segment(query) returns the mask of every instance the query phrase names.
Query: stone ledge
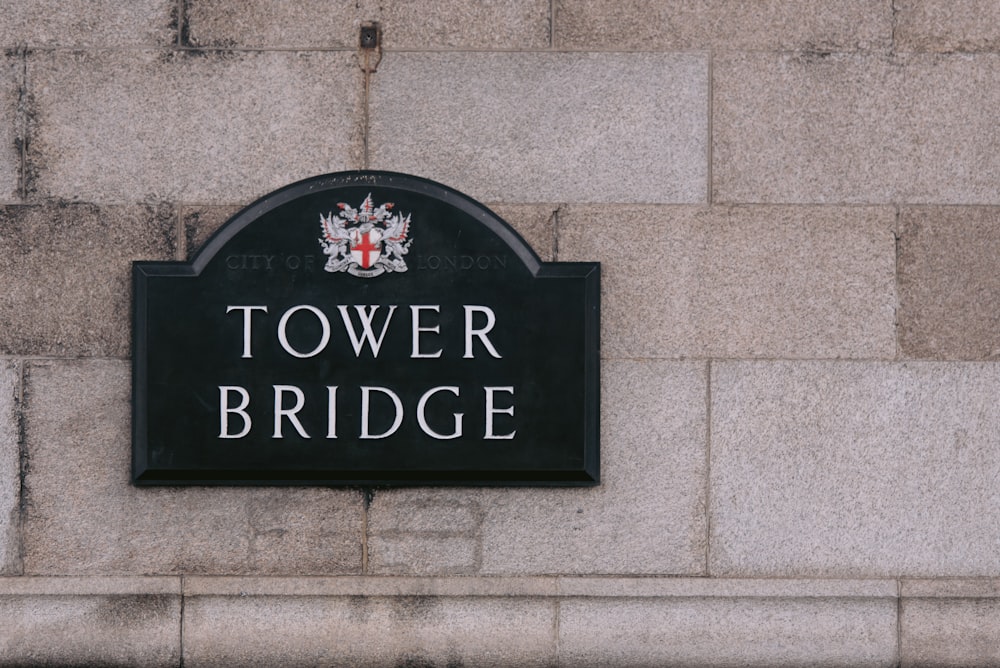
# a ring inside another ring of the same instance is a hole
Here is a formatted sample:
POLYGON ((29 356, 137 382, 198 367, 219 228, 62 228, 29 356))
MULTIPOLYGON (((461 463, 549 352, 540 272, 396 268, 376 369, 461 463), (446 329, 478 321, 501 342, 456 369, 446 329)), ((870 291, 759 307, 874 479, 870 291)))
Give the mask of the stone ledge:
POLYGON ((946 579, 905 579, 901 581, 900 589, 902 598, 948 598, 971 599, 987 599, 1000 598, 1000 578, 950 578, 946 579))
MULTIPOLYGON (((0 577, 0 596, 110 596, 133 595, 234 596, 331 597, 346 596, 393 597, 425 596, 429 597, 692 598, 896 598, 899 590, 895 579, 713 578, 667 577, 569 577, 563 576, 485 577, 334 576, 197 576, 20 576, 0 577)), ((1000 597, 1000 579, 920 580, 903 580, 903 597, 1000 597)))
POLYGON ((924 579, 902 580, 901 585, 902 595, 899 616, 901 635, 900 647, 902 666, 995 666, 1000 664, 1000 586, 1000 578, 958 578, 953 579, 924 579))
POLYGON ((19 576, 15 577, 0 577, 0 596, 105 596, 182 594, 181 577, 159 576, 140 577, 92 576, 62 577, 35 576, 19 576))
POLYGON ((183 594, 189 596, 370 596, 509 597, 696 598, 896 598, 898 589, 894 579, 861 579, 845 580, 619 577, 417 577, 395 576, 277 577, 234 577, 192 576, 184 579, 183 594))
POLYGON ((997 632, 995 599, 1000 598, 1000 578, 819 579, 795 578, 587 577, 403 577, 399 576, 269 577, 199 576, 73 577, 0 577, 0 646, 3 662, 22 664, 180 665, 278 665, 332 663, 375 665, 427 664, 516 665, 817 665, 887 666, 960 657, 965 665, 987 665, 998 656, 982 650, 997 632))

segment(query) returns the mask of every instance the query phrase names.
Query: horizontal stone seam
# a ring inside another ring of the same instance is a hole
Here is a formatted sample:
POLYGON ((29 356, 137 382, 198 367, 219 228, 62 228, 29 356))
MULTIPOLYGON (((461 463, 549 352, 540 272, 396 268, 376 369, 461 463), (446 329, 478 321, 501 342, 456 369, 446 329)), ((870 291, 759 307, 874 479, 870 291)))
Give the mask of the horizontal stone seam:
POLYGON ((665 362, 685 363, 690 362, 757 363, 824 363, 847 364, 869 364, 903 366, 910 364, 931 365, 949 364, 980 365, 1000 364, 1000 358, 960 358, 896 357, 862 358, 842 357, 724 357, 712 356, 711 357, 601 357, 602 361, 665 362))
POLYGON ((75 591, 38 593, 22 592, 9 593, 0 591, 0 599, 32 599, 81 598, 165 596, 179 598, 183 600, 198 598, 277 598, 310 599, 324 598, 337 599, 360 597, 386 599, 419 598, 450 599, 468 598, 479 599, 600 599, 620 601, 629 600, 776 600, 815 601, 899 600, 903 601, 930 600, 972 601, 1000 599, 1000 596, 898 596, 887 594, 838 594, 834 595, 734 593, 724 594, 690 593, 664 594, 660 593, 640 594, 517 592, 430 592, 418 590, 403 592, 358 591, 354 592, 256 592, 208 591, 181 594, 175 591, 149 590, 79 592, 75 591))
MULTIPOLYGON (((112 595, 247 596, 367 596, 392 597, 421 596, 444 597, 642 598, 813 599, 893 599, 900 598, 897 579, 848 579, 753 578, 665 577, 597 577, 575 576, 479 577, 317 576, 142 576, 0 576, 0 596, 107 596, 112 595), (616 584, 629 588, 652 587, 652 591, 600 591, 616 584), (754 587, 783 586, 805 591, 753 591, 754 587), (838 582, 844 588, 883 587, 882 591, 836 591, 838 582), (672 584, 682 590, 686 585, 694 591, 658 591, 654 589, 672 584), (809 592, 810 588, 833 588, 830 592, 817 591, 809 592), (723 591, 711 591, 713 585, 723 591)), ((940 598, 979 599, 1000 598, 1000 593, 952 594, 942 596, 917 594, 901 598, 940 598)))
MULTIPOLYGON (((887 48, 857 49, 814 49, 810 48, 792 49, 728 49, 705 45, 686 48, 640 48, 632 49, 617 47, 562 47, 511 48, 493 47, 476 48, 467 46, 454 47, 382 46, 383 54, 629 54, 678 55, 691 54, 710 55, 752 54, 844 56, 868 55, 882 57, 918 55, 941 56, 1000 56, 1000 50, 978 49, 921 50, 917 49, 899 50, 887 48)), ((27 44, 20 43, 6 45, 0 44, 0 48, 8 51, 21 47, 31 53, 101 53, 158 52, 189 53, 193 55, 274 52, 356 53, 359 48, 353 45, 327 46, 305 44, 271 45, 221 45, 187 46, 143 44, 112 46, 27 44)))
POLYGON ((292 46, 272 47, 228 47, 224 46, 188 47, 169 45, 144 45, 140 44, 115 46, 58 46, 39 44, 24 44, 5 46, 0 43, 0 50, 10 50, 19 47, 26 49, 29 58, 34 54, 67 53, 129 53, 138 52, 189 53, 196 56, 215 54, 251 53, 264 52, 278 52, 283 53, 308 52, 327 53, 331 52, 348 53, 355 53, 358 49, 352 46, 308 46, 296 47, 292 46))
MULTIPOLYGON (((492 210, 504 208, 539 208, 564 213, 568 211, 578 214, 588 209, 601 210, 616 210, 626 207, 644 208, 663 210, 731 211, 781 209, 828 211, 838 209, 884 209, 885 213, 894 212, 897 208, 904 213, 913 210, 935 209, 952 210, 1000 210, 1000 204, 960 203, 875 203, 853 202, 838 203, 824 202, 809 203, 793 202, 730 202, 694 203, 626 201, 608 202, 488 201, 482 203, 492 210)), ((234 214, 247 205, 248 201, 228 202, 178 201, 168 199, 115 201, 85 200, 70 200, 54 197, 43 197, 30 201, 12 200, 0 202, 0 207, 7 209, 32 209, 90 207, 100 209, 168 206, 179 210, 184 214, 196 213, 199 209, 234 209, 234 214)), ((347 172, 361 170, 341 170, 347 172)))
POLYGON ((127 357, 100 355, 100 356, 73 355, 61 356, 39 355, 20 355, 13 353, 8 354, 0 354, 0 360, 21 360, 28 364, 32 363, 84 361, 89 362, 97 362, 101 361, 116 362, 131 362, 131 358, 127 357))
MULTIPOLYGON (((988 210, 1000 208, 1000 203, 908 202, 781 202, 728 200, 708 202, 654 202, 640 201, 588 202, 580 201, 566 202, 538 201, 488 201, 482 203, 492 210, 507 207, 515 208, 542 207, 557 209, 562 213, 569 211, 574 213, 587 209, 601 209, 614 210, 626 207, 637 207, 664 210, 730 211, 736 209, 814 209, 819 211, 837 209, 862 209, 883 208, 889 211, 899 207, 904 213, 909 209, 984 209, 988 210)), ((102 208, 123 208, 156 205, 168 205, 181 210, 185 214, 192 213, 186 209, 234 209, 234 214, 257 199, 211 202, 207 201, 155 200, 69 200, 57 197, 40 196, 29 200, 12 200, 0 201, 0 208, 31 208, 88 206, 102 208)), ((363 171, 346 169, 341 172, 363 171)), ((259 199, 267 193, 261 193, 259 199)))
POLYGON ((964 595, 944 594, 940 595, 926 594, 900 595, 900 601, 930 600, 971 601, 1000 600, 1000 592, 993 594, 976 594, 964 595))
MULTIPOLYGON (((736 209, 814 209, 818 211, 837 209, 863 209, 900 207, 904 212, 908 209, 944 208, 961 209, 1000 209, 1000 200, 983 202, 888 201, 810 202, 786 201, 746 201, 728 200, 722 201, 715 199, 710 203, 704 200, 680 202, 634 201, 576 201, 559 204, 564 212, 577 213, 581 209, 614 210, 629 207, 656 209, 667 211, 671 209, 726 212, 736 209)), ((24 200, 0 200, 0 208, 43 208, 49 206, 90 206, 102 208, 122 208, 149 205, 149 200, 90 199, 86 200, 69 200, 57 197, 30 195, 24 200)), ((267 193, 259 193, 237 203, 227 201, 211 202, 198 202, 155 200, 154 204, 172 205, 184 209, 230 208, 239 210, 263 197, 267 193)), ((486 206, 495 212, 500 207, 524 208, 557 204, 548 202, 524 201, 504 201, 500 202, 485 202, 486 206)), ((350 172, 358 170, 345 169, 328 173, 350 172)), ((497 214, 503 220, 507 220, 503 215, 497 214)))
POLYGON ((406 538, 410 537, 417 538, 476 538, 479 534, 479 526, 471 529, 459 531, 435 530, 417 530, 395 529, 373 531, 371 535, 383 538, 406 538))
MULTIPOLYGON (((706 47, 652 49, 648 48, 637 49, 580 47, 499 48, 495 47, 473 48, 466 46, 449 48, 439 47, 382 47, 383 54, 618 54, 714 54, 718 55, 741 54, 809 55, 833 56, 840 55, 867 55, 884 57, 918 55, 941 56, 1000 56, 1000 50, 986 49, 958 49, 934 50, 876 48, 870 49, 730 49, 706 47)), ((234 46, 186 46, 143 44, 113 46, 28 44, 0 44, 0 49, 7 51, 20 47, 27 49, 29 56, 33 53, 100 53, 159 52, 188 53, 195 55, 275 52, 280 53, 356 53, 359 49, 353 45, 327 46, 303 44, 297 45, 265 46, 244 45, 234 46)))
MULTIPOLYGON (((897 600, 896 595, 808 595, 786 594, 777 595, 761 594, 631 594, 545 593, 453 592, 445 593, 414 591, 402 593, 367 592, 323 593, 305 593, 257 592, 253 593, 211 592, 189 593, 180 595, 183 599, 202 598, 301 598, 305 599, 326 598, 377 598, 386 599, 409 598, 435 598, 446 599, 469 598, 516 599, 558 599, 655 600, 771 600, 818 601, 897 600)), ((15 594, 1 596, 40 596, 57 597, 65 595, 52 593, 43 595, 15 594)), ((70 594, 64 596, 104 596, 113 594, 70 594)), ((979 597, 968 597, 957 600, 978 600, 979 597)), ((924 597, 904 597, 904 601, 924 597)), ((133 592, 125 595, 145 595, 133 592)), ((173 596, 178 594, 165 594, 173 596)))

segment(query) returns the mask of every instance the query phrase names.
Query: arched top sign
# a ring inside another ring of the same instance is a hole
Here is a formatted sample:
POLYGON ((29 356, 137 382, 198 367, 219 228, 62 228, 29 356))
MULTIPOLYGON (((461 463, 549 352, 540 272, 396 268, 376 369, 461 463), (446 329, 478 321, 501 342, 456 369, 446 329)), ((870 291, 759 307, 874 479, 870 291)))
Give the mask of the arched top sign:
MULTIPOLYGON (((351 207, 351 202, 342 202, 352 192, 357 200, 357 193, 389 192, 404 203, 372 201, 373 208, 389 205, 399 216, 412 197, 416 202, 430 200, 445 204, 461 217, 466 225, 477 223, 506 244, 512 259, 516 258, 533 274, 537 273, 542 263, 534 251, 512 227, 485 206, 449 187, 424 178, 386 171, 359 171, 337 173, 313 177, 284 187, 259 199, 235 215, 204 244, 192 260, 191 265, 197 274, 231 239, 253 223, 291 204, 302 201, 330 201, 331 197, 351 207)), ((361 210, 363 200, 352 205, 357 210, 361 210)))
POLYGON ((545 263, 508 224, 486 207, 448 187, 421 178, 394 173, 365 171, 322 175, 278 189, 237 213, 206 242, 190 262, 134 262, 133 479, 136 484, 489 485, 591 485, 599 482, 599 264, 586 262, 545 263))

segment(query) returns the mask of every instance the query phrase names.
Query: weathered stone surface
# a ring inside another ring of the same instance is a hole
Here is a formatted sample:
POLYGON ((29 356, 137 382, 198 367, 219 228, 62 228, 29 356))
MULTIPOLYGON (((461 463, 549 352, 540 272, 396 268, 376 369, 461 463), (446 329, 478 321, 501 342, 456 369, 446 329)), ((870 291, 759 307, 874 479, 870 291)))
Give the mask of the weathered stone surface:
POLYGON ((168 205, 106 207, 84 204, 0 207, 0 283, 4 284, 5 299, 0 300, 0 354, 127 356, 130 348, 131 296, 131 260, 172 260, 176 223, 175 211, 168 205))
POLYGON ((20 147, 24 130, 23 125, 24 116, 19 110, 19 105, 23 104, 19 89, 23 79, 23 58, 18 55, 8 53, 0 56, 0 141, 3 145, 0 149, 0 202, 14 202, 20 197, 19 184, 21 161, 20 147))
POLYGON ((893 599, 897 597, 898 585, 894 579, 827 579, 783 578, 775 579, 709 578, 585 577, 562 577, 556 578, 559 596, 616 598, 736 599, 893 599))
POLYGON ((895 276, 894 209, 867 207, 624 207, 568 206, 559 212, 559 260, 599 260, 602 264, 602 354, 606 357, 893 357, 895 353, 895 276), (608 220, 629 220, 627 235, 608 220))
POLYGON ((895 40, 897 49, 947 52, 956 51, 1000 51, 1000 5, 994 0, 895 0, 896 22, 895 40))
POLYGON ((344 665, 349 666, 420 665, 528 666, 552 665, 555 658, 555 602, 542 599, 472 597, 458 598, 419 596, 388 598, 373 596, 325 596, 297 597, 252 596, 192 596, 185 601, 184 628, 184 666, 344 665))
MULTIPOLYGON (((543 205, 527 205, 489 204, 489 208, 515 228, 542 259, 546 261, 552 260, 553 255, 555 206, 543 205)), ((192 257, 206 240, 231 217, 241 209, 237 206, 200 206, 180 208, 186 234, 186 243, 187 257, 192 257)))
POLYGON ((558 595, 560 578, 547 577, 434 577, 356 576, 325 577, 197 576, 185 576, 183 591, 185 596, 315 596, 442 597, 548 597, 558 595))
POLYGON ((704 568, 706 526, 704 511, 706 423, 705 365, 691 362, 611 361, 604 362, 602 385, 602 484, 594 488, 556 489, 406 489, 376 492, 369 514, 369 569, 372 574, 605 574, 701 574, 704 568))
POLYGON ((996 271, 1000 258, 1000 207, 908 207, 901 210, 898 267, 899 312, 898 325, 900 350, 903 355, 913 357, 956 359, 986 359, 1000 357, 1000 276, 996 271))
POLYGON ((757 0, 751 3, 734 0, 669 0, 652 3, 639 0, 557 0, 555 4, 554 37, 556 47, 591 48, 609 48, 619 50, 696 49, 779 50, 844 50, 889 48, 892 37, 892 8, 889 0, 849 0, 833 3, 820 0, 757 0))
POLYGON ((1000 656, 1000 588, 996 579, 949 581, 948 580, 903 582, 900 618, 902 665, 909 667, 939 667, 952 666, 959 668, 999 665, 1000 656))
POLYGON ((455 188, 481 201, 528 202, 703 202, 707 195, 707 136, 708 62, 705 54, 463 53, 386 53, 372 84, 370 148, 371 167, 421 174, 455 188))
POLYGON ((31 363, 26 372, 27 513, 24 522, 24 572, 34 574, 298 573, 357 573, 361 565, 361 501, 357 491, 314 488, 137 488, 130 485, 129 376, 127 363, 106 361, 42 361, 31 363))
POLYGON ((897 665, 896 601, 892 599, 871 600, 786 598, 744 599, 650 598, 642 599, 568 599, 561 602, 559 624, 560 659, 564 665, 581 666, 887 666, 897 665))
POLYGON ((423 492, 416 490, 402 490, 398 492, 378 492, 376 510, 371 513, 369 523, 369 570, 374 573, 398 573, 420 575, 450 575, 478 573, 482 565, 483 552, 481 532, 485 514, 479 494, 464 492, 423 492))
POLYGON ((552 261, 554 257, 555 229, 555 217, 557 213, 557 207, 553 205, 525 205, 497 204, 489 203, 489 208, 513 227, 526 241, 543 261, 552 261))
POLYGON ((4 19, 0 24, 0 47, 8 48, 24 45, 31 47, 82 47, 165 46, 172 43, 176 34, 177 7, 175 0, 138 0, 127 2, 118 2, 111 0, 66 1, 62 0, 19 0, 4 4, 4 19))
MULTIPOLYGON (((572 597, 614 599, 618 598, 735 599, 897 599, 899 585, 895 579, 773 579, 683 577, 539 576, 476 577, 456 576, 437 577, 417 576, 321 576, 299 577, 251 576, 195 576, 184 577, 183 592, 184 596, 353 596, 364 595, 386 597, 446 596, 457 597, 572 597)), ((56 578, 35 577, 0 580, 0 593, 51 593, 44 583, 59 582, 56 578), (43 581, 39 587, 18 584, 43 581)), ((63 589, 70 593, 88 593, 105 592, 126 578, 106 578, 63 578, 67 583, 63 589)), ((148 593, 172 593, 174 589, 167 589, 171 577, 126 579, 154 583, 137 585, 129 593, 148 587, 148 593)), ((983 590, 981 585, 972 585, 980 596, 983 590)))
MULTIPOLYGON (((180 213, 185 235, 185 259, 190 260, 210 237, 216 231, 230 218, 241 210, 242 206, 235 205, 231 206, 189 206, 181 207, 180 213)), ((249 200, 243 204, 249 204, 249 200)))
POLYGON ((19 518, 20 490, 20 478, 18 404, 20 389, 20 369, 14 362, 0 359, 0 575, 14 574, 20 571, 19 518))
POLYGON ((37 130, 29 151, 30 168, 38 175, 31 185, 37 195, 101 202, 125 202, 168 199, 210 204, 245 202, 299 178, 360 166, 360 127, 361 73, 351 54, 330 52, 172 52, 134 51, 42 52, 29 56, 28 81, 35 100, 37 130))
POLYGON ((68 666, 157 666, 178 665, 181 658, 180 636, 181 600, 179 595, 160 594, 64 595, 53 594, 46 596, 0 595, 0 655, 6 665, 29 666, 55 665, 68 666))
POLYGON ((0 596, 15 597, 74 596, 128 596, 169 595, 180 596, 182 592, 182 579, 178 577, 130 576, 88 576, 66 577, 24 576, 0 578, 0 596))
POLYGON ((363 22, 377 22, 381 25, 383 46, 388 49, 414 48, 537 49, 549 45, 549 0, 520 0, 516 2, 445 0, 432 3, 382 2, 375 0, 342 0, 332 3, 319 0, 276 4, 258 0, 235 3, 228 0, 200 0, 189 5, 188 13, 190 41, 197 46, 222 46, 317 48, 338 47, 356 49, 359 43, 359 28, 363 22))
POLYGON ((906 578, 900 580, 900 596, 907 598, 936 599, 949 598, 973 598, 1000 599, 1000 578, 991 577, 981 578, 956 578, 914 579, 906 578))
POLYGON ((996 573, 1000 561, 993 537, 1000 533, 1000 512, 994 502, 1000 459, 996 446, 1000 418, 996 397, 1000 389, 1000 365, 990 363, 716 362, 712 364, 711 403, 710 571, 711 575, 852 576, 976 576, 996 573))
POLYGON ((893 57, 857 54, 769 53, 727 53, 716 55, 713 68, 713 186, 715 202, 864 203, 942 203, 987 204, 1000 202, 1000 135, 994 112, 1000 104, 1000 55, 952 56, 917 54, 893 57))

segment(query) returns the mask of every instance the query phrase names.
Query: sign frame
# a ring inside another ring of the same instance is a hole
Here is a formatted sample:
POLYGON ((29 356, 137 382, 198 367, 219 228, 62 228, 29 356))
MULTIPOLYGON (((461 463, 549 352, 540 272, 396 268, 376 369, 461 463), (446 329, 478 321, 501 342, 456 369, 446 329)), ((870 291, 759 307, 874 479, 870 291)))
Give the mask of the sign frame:
POLYGON ((189 262, 163 261, 133 261, 132 448, 132 483, 139 486, 206 485, 329 486, 375 487, 392 486, 592 486, 600 483, 600 264, 595 262, 544 262, 509 224, 483 205, 453 189, 424 178, 384 171, 357 171, 328 174, 293 183, 263 197, 236 213, 205 242, 189 262), (468 470, 438 470, 429 474, 388 468, 344 475, 329 471, 263 471, 187 469, 166 470, 152 461, 150 431, 150 402, 156 399, 149 390, 151 381, 150 346, 158 337, 152 330, 150 291, 163 280, 197 280, 217 255, 245 230, 261 218, 302 197, 351 187, 395 190, 432 198, 459 212, 471 223, 496 236, 535 279, 581 281, 584 360, 580 360, 582 383, 581 438, 573 458, 580 464, 568 468, 535 470, 491 468, 468 470))

